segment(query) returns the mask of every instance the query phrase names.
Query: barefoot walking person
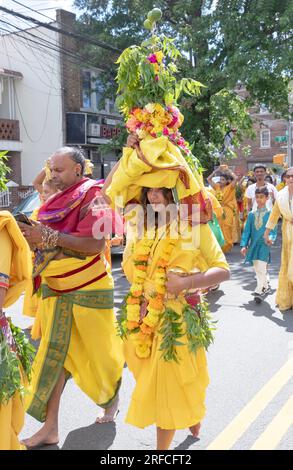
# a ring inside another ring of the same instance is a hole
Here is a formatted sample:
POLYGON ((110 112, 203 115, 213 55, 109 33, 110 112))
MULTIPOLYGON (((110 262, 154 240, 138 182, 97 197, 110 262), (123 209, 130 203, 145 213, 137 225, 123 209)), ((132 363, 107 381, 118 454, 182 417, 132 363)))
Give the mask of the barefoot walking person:
POLYGON ((113 282, 109 267, 103 253, 105 243, 104 236, 93 237, 96 224, 106 223, 105 209, 93 214, 92 203, 101 199, 100 189, 95 181, 84 177, 84 158, 81 152, 75 148, 66 147, 58 150, 50 159, 50 167, 52 180, 61 191, 50 199, 40 209, 37 223, 32 227, 21 223, 21 229, 30 245, 37 245, 39 249, 35 257, 34 281, 36 289, 41 289, 40 313, 42 336, 38 352, 34 364, 32 382, 27 399, 27 412, 45 425, 39 431, 24 442, 29 448, 59 442, 58 429, 58 415, 60 398, 67 378, 71 375, 79 387, 98 405, 104 409, 104 416, 100 417, 101 422, 112 420, 117 410, 119 389, 124 360, 120 341, 115 330, 113 307, 113 282))

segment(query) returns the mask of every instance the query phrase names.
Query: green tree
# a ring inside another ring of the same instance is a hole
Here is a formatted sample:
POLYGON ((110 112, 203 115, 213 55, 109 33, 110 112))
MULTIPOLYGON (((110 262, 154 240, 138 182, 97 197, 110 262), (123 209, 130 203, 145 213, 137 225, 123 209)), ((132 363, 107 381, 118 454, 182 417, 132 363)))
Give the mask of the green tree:
POLYGON ((6 175, 10 172, 10 168, 6 165, 7 157, 5 156, 7 152, 8 151, 1 151, 0 154, 0 191, 4 191, 6 188, 6 187, 5 183, 7 182, 6 175))
MULTIPOLYGON (((219 0, 215 2, 211 0, 113 0, 109 2, 102 0, 75 0, 75 3, 83 12, 79 20, 79 28, 84 32, 98 39, 109 42, 122 50, 133 44, 138 44, 148 36, 143 26, 147 12, 155 6, 163 10, 163 20, 159 30, 175 39, 176 44, 183 54, 179 67, 178 77, 186 76, 202 82, 206 87, 199 96, 181 98, 181 108, 185 116, 182 133, 187 140, 194 144, 193 152, 207 169, 212 168, 214 152, 222 147, 224 136, 229 129, 236 127, 238 131, 233 143, 237 146, 241 146, 241 140, 247 136, 253 137, 251 121, 248 114, 248 107, 257 101, 268 106, 281 116, 287 117, 287 87, 293 62, 291 40, 292 40, 293 4, 290 0, 219 0), (250 94, 246 99, 240 99, 233 90, 238 83, 243 84, 250 94)), ((113 94, 113 81, 116 57, 90 46, 86 48, 86 54, 98 65, 108 69, 103 80, 112 84, 108 90, 113 94)))

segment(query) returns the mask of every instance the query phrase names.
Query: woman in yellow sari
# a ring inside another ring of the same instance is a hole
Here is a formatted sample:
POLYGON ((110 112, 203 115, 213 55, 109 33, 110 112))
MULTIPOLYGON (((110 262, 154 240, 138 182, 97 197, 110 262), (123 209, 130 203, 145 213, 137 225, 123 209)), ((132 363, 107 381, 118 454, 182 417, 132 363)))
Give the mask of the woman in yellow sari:
MULTIPOLYGON (((7 320, 2 309, 4 307, 8 307, 16 301, 24 290, 31 274, 31 264, 29 248, 12 216, 9 212, 4 211, 0 213, 0 247, 1 251, 0 266, 0 345, 1 349, 0 398, 0 450, 20 450, 24 448, 19 442, 18 437, 24 423, 24 405, 21 393, 23 388, 25 377, 22 360, 23 356, 18 348, 17 337, 22 336, 24 334, 7 320), (7 370, 8 358, 10 366, 13 367, 13 374, 16 374, 18 385, 15 384, 15 375, 13 382, 10 382, 10 375, 11 371, 7 370), (2 383, 4 376, 9 378, 2 383)), ((30 347, 25 342, 26 351, 31 353, 30 347)))
POLYGON ((154 424, 157 428, 157 449, 168 449, 174 436, 175 430, 189 428, 194 436, 198 435, 200 423, 205 414, 205 392, 209 381, 205 351, 211 331, 208 326, 208 317, 205 312, 206 304, 202 302, 198 292, 185 296, 185 289, 194 288, 204 288, 225 280, 229 277, 229 268, 216 240, 207 224, 202 224, 192 228, 188 225, 181 235, 176 230, 177 221, 172 215, 166 218, 166 223, 160 223, 160 215, 172 199, 172 191, 165 188, 143 188, 141 202, 144 208, 158 214, 158 221, 154 231, 147 229, 142 239, 129 239, 124 255, 122 265, 127 278, 132 285, 126 304, 126 316, 120 327, 128 329, 124 350, 127 364, 134 376, 136 383, 125 422, 141 428, 154 424), (207 342, 204 344, 190 334, 196 323, 207 342), (134 311, 137 307, 138 294, 141 298, 139 320, 135 318, 134 311), (164 272, 170 273, 167 284, 168 294, 164 285, 164 272), (159 308, 163 309, 165 313, 157 314, 159 308), (205 330, 200 321, 207 322, 205 330), (145 279, 138 283, 141 276, 145 279), (171 273, 180 273, 183 277, 171 273), (145 238, 151 233, 150 239, 145 238), (140 330, 137 334, 135 328, 140 330))
POLYGON ((282 312, 293 309, 293 167, 289 167, 285 173, 284 178, 286 186, 278 192, 277 198, 266 226, 267 228, 264 235, 265 239, 268 244, 272 243, 269 238, 270 231, 275 228, 280 218, 283 217, 282 228, 282 248, 281 265, 279 275, 278 286, 276 298, 276 302, 282 312))
POLYGON ((212 187, 218 200, 220 202, 223 209, 223 215, 218 219, 226 242, 222 249, 224 253, 229 252, 232 248, 235 241, 235 233, 238 233, 239 220, 237 223, 238 217, 238 210, 236 196, 236 188, 237 177, 230 169, 228 173, 223 171, 220 175, 220 179, 219 183, 214 183, 212 179, 216 172, 215 170, 207 179, 209 183, 212 187))

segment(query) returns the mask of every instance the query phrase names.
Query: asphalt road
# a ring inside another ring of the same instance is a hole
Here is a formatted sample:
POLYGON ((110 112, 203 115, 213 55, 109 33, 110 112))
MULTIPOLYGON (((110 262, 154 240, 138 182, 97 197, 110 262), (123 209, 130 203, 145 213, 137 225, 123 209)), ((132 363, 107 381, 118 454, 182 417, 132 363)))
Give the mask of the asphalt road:
MULTIPOLYGON (((172 446, 175 450, 198 449, 242 449, 263 448, 284 450, 293 448, 292 404, 293 378, 293 310, 282 315, 275 307, 275 292, 280 261, 280 236, 272 250, 273 263, 270 268, 271 282, 274 292, 260 305, 256 305, 251 294, 256 284, 252 268, 243 266, 238 245, 228 256, 232 274, 230 280, 222 285, 217 292, 209 294, 208 298, 213 316, 218 322, 215 341, 208 353, 210 380, 206 401, 207 413, 202 425, 200 439, 193 439, 187 431, 177 431, 172 446)), ((46 447, 46 450, 62 449, 125 450, 143 449, 150 450, 155 448, 156 435, 154 425, 142 431, 123 422, 134 385, 134 379, 125 367, 120 396, 120 411, 115 423, 93 424, 98 411, 96 405, 81 392, 72 380, 68 382, 62 397, 60 413, 60 442, 58 446, 46 447)), ((127 290, 127 282, 121 271, 119 254, 113 257, 113 273, 115 280, 115 303, 117 308, 127 290)), ((22 298, 9 311, 15 323, 25 328, 30 324, 31 320, 21 315, 22 298)), ((39 429, 40 424, 28 415, 20 437, 28 437, 39 429)))

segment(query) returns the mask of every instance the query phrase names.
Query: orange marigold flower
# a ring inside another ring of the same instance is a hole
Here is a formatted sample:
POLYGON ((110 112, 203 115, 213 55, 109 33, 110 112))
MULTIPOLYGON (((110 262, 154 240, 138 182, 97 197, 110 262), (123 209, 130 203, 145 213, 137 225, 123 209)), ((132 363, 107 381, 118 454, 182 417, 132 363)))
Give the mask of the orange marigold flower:
POLYGON ((143 265, 136 265, 136 269, 143 271, 146 271, 147 270, 147 266, 143 265))
POLYGON ((149 256, 145 254, 146 255, 139 255, 136 257, 136 261, 148 261, 149 256))
POLYGON ((132 330, 138 327, 139 327, 139 323, 138 323, 134 321, 127 321, 127 328, 128 330, 132 330))
POLYGON ((127 304, 133 305, 134 304, 139 304, 140 302, 138 298, 128 297, 127 302, 127 304))
POLYGON ((149 302, 150 307, 155 309, 160 310, 163 308, 163 303, 160 299, 156 299, 156 298, 154 299, 150 299, 149 302))
POLYGON ((140 327, 142 333, 146 335, 151 335, 153 332, 153 328, 152 328, 148 326, 144 323, 142 323, 140 327))
POLYGON ((140 297, 142 294, 142 290, 138 291, 133 291, 131 292, 133 297, 140 297))
POLYGON ((160 258, 158 262, 158 268, 163 268, 167 267, 169 262, 168 261, 168 260, 161 258, 160 258))

